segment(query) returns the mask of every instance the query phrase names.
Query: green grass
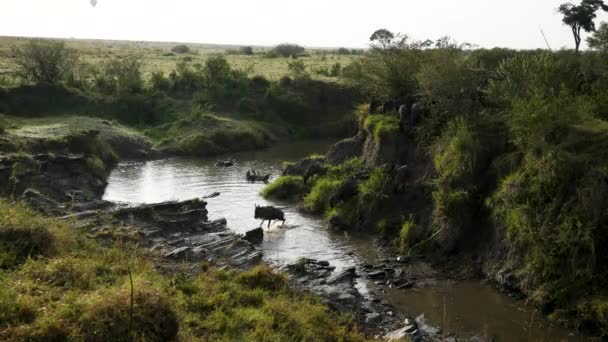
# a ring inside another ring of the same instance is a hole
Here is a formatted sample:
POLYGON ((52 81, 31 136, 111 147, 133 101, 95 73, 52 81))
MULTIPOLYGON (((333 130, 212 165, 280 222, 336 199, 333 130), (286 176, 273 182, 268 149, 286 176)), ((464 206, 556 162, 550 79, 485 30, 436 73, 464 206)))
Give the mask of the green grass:
POLYGON ((364 125, 365 129, 374 134, 375 138, 379 140, 390 133, 394 133, 399 131, 399 121, 398 117, 394 116, 384 115, 374 114, 376 115, 368 115, 365 119, 364 125))
POLYGON ((351 318, 330 312, 317 298, 292 291, 286 278, 263 265, 246 272, 203 266, 200 274, 170 273, 158 273, 153 262, 155 257, 129 243, 117 241, 102 246, 87 238, 68 222, 39 216, 22 205, 0 199, 0 241, 3 253, 2 259, 4 271, 0 272, 0 340, 178 340, 191 341, 227 340, 260 340, 277 341, 292 340, 365 341, 364 337, 351 328, 351 318), (133 296, 131 296, 131 277, 133 281, 133 296))
POLYGON ((300 199, 304 195, 306 191, 306 187, 304 183, 303 177, 299 176, 281 176, 281 177, 269 184, 262 190, 261 195, 265 198, 270 198, 283 200, 287 200, 300 199))
POLYGON ((199 156, 205 156, 238 151, 258 149, 267 146, 278 139, 265 125, 252 121, 234 119, 209 113, 199 112, 173 122, 146 130, 147 135, 156 141, 158 147, 172 153, 199 156))
POLYGON ((416 226, 411 216, 408 219, 404 220, 401 226, 399 233, 399 242, 398 246, 401 253, 408 253, 411 246, 411 234, 416 226))
MULTIPOLYGON (((174 70, 177 63, 187 57, 191 64, 203 64, 209 57, 219 54, 223 54, 232 66, 239 69, 247 70, 253 75, 261 75, 271 80, 277 81, 283 76, 289 74, 288 65, 289 58, 265 58, 262 53, 271 49, 270 47, 258 47, 254 49, 258 54, 252 56, 225 54, 228 49, 234 49, 234 46, 229 46, 202 44, 188 44, 193 53, 183 54, 166 55, 178 43, 110 41, 69 40, 67 43, 68 47, 76 49, 80 54, 85 62, 93 64, 98 64, 113 58, 122 58, 136 56, 142 57, 143 63, 143 69, 144 77, 148 78, 154 71, 160 71, 167 75, 174 70)), ((300 57, 313 78, 333 82, 337 81, 337 77, 327 77, 311 71, 318 69, 329 68, 336 63, 340 63, 343 67, 349 64, 356 57, 330 54, 326 56, 317 55, 306 57, 300 57)), ((11 51, 11 47, 23 45, 27 40, 22 38, 0 37, 0 77, 6 74, 9 79, 16 67, 11 51)))
POLYGON ((311 190, 304 198, 304 204, 307 209, 317 213, 323 213, 330 209, 330 200, 331 198, 342 183, 342 180, 338 178, 326 176, 316 180, 311 190))

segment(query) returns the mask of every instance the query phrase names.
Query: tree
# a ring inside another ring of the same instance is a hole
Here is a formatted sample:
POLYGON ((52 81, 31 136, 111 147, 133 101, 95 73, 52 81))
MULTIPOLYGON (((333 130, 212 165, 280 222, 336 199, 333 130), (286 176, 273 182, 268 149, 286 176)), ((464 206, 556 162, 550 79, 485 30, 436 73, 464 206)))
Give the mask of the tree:
POLYGON ((582 0, 581 4, 577 6, 570 2, 561 4, 557 10, 563 15, 562 22, 571 28, 575 42, 575 51, 578 53, 581 41, 581 31, 583 30, 587 32, 595 31, 595 26, 594 19, 597 17, 596 13, 600 8, 608 12, 608 6, 604 4, 604 0, 582 0))
POLYGON ((381 29, 377 30, 371 35, 370 40, 375 47, 380 47, 384 49, 385 49, 391 46, 392 41, 395 37, 395 35, 390 31, 386 29, 381 29))
POLYGON ((19 48, 13 46, 13 52, 18 68, 17 74, 24 79, 38 83, 44 83, 55 84, 73 75, 78 61, 78 55, 75 50, 67 48, 64 42, 60 41, 42 40, 33 40, 19 48))
POLYGON ((254 55, 254 51, 252 47, 250 46, 244 46, 239 49, 240 54, 245 55, 254 55))
POLYGON ((594 32, 592 36, 587 39, 587 42, 591 48, 598 50, 604 54, 608 54, 608 22, 602 22, 598 30, 594 32))
POLYGON ((183 44, 181 44, 174 46, 171 50, 172 52, 180 54, 190 53, 191 51, 191 50, 187 45, 183 44))
POLYGON ((398 33, 394 34, 390 31, 386 29, 379 29, 374 32, 370 37, 371 47, 377 50, 386 50, 407 48, 408 46, 407 42, 409 38, 407 35, 402 35, 398 33))
POLYGON ((277 55, 284 57, 297 57, 297 55, 305 52, 305 48, 295 44, 289 44, 285 43, 287 44, 281 44, 275 47, 272 51, 277 55))

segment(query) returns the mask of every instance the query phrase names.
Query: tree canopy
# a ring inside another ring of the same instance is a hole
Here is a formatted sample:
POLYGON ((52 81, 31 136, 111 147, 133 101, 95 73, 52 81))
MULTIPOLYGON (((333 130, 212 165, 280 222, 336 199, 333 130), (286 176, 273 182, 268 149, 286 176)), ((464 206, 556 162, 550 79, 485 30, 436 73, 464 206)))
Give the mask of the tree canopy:
POLYGON ((596 13, 600 8, 608 12, 608 6, 604 4, 604 0, 582 0, 581 5, 576 5, 570 2, 564 3, 559 6, 558 11, 563 15, 562 22, 571 28, 575 42, 575 49, 577 53, 580 47, 581 39, 581 31, 590 32, 595 31, 595 25, 594 21, 598 15, 596 13))

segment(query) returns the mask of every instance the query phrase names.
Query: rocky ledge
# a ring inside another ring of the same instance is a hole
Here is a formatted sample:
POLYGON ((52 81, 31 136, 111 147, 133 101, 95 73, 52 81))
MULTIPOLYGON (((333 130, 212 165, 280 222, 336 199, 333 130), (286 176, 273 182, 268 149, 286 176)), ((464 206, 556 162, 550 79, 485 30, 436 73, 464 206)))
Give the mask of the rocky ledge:
POLYGON ((161 256, 165 264, 191 262, 189 263, 208 262, 218 265, 225 265, 243 269, 249 268, 261 261, 262 253, 251 243, 240 236, 230 232, 225 219, 209 221, 207 215, 206 202, 199 199, 177 202, 175 201, 99 211, 87 211, 63 217, 67 219, 78 219, 80 227, 89 230, 89 236, 98 240, 113 239, 118 235, 135 240, 142 247, 147 248, 161 256))
POLYGON ((294 263, 283 266, 281 270, 288 274, 294 287, 321 297, 328 306, 336 311, 355 314, 358 326, 367 333, 386 340, 395 341, 408 337, 413 341, 439 341, 441 331, 427 322, 423 315, 415 319, 403 317, 392 305, 371 293, 362 294, 357 288, 357 280, 361 273, 369 275, 366 271, 352 267, 336 272, 336 267, 325 261, 303 258, 294 263))

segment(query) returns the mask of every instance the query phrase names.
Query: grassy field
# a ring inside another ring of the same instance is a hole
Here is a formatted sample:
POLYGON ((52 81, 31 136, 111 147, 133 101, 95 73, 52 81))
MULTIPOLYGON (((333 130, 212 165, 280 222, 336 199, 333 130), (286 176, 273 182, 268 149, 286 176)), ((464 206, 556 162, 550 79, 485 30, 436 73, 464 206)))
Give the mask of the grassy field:
MULTIPOLYGON (((155 71, 163 71, 166 75, 173 70, 180 61, 187 60, 192 64, 199 63, 203 64, 209 57, 223 53, 232 66, 236 68, 249 70, 251 76, 256 75, 261 75, 271 80, 277 80, 281 77, 288 74, 287 58, 270 58, 264 57, 264 53, 271 49, 271 47, 254 47, 255 56, 227 54, 227 50, 237 50, 239 46, 199 44, 186 44, 191 48, 191 53, 183 54, 171 54, 171 48, 180 43, 111 41, 107 40, 81 40, 69 39, 65 40, 69 47, 77 50, 85 63, 95 64, 113 58, 136 56, 141 57, 143 62, 143 70, 146 77, 155 71)), ((329 68, 337 62, 343 67, 350 63, 356 56, 331 54, 327 51, 311 49, 306 51, 311 56, 300 57, 304 62, 313 78, 328 81, 337 81, 337 77, 327 77, 313 72, 319 68, 329 68)), ((11 81, 16 65, 12 53, 12 47, 21 45, 28 41, 28 38, 0 37, 0 85, 11 81)))

